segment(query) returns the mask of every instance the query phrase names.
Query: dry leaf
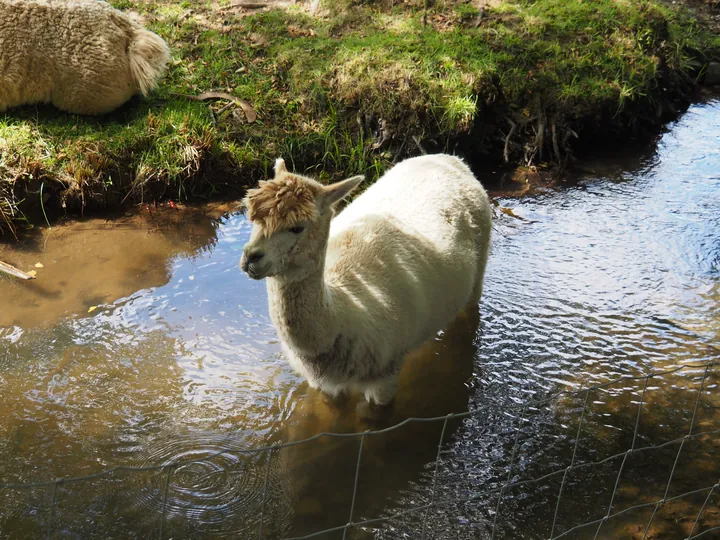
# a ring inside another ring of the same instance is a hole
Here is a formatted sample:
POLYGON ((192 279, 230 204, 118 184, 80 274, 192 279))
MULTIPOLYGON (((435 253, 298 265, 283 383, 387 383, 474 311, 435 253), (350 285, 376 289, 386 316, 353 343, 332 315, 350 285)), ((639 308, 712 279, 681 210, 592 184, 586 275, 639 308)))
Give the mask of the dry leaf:
POLYGON ((500 209, 502 213, 511 217, 525 221, 524 220, 526 219, 514 213, 512 209, 505 207, 501 207, 500 209))
POLYGON ((248 35, 248 37, 252 43, 251 44, 252 47, 261 48, 267 48, 270 44, 268 40, 265 36, 258 34, 253 33, 248 35))
POLYGON ((314 31, 310 29, 303 29, 297 26, 292 25, 288 25, 287 30, 291 37, 307 37, 315 35, 314 31))

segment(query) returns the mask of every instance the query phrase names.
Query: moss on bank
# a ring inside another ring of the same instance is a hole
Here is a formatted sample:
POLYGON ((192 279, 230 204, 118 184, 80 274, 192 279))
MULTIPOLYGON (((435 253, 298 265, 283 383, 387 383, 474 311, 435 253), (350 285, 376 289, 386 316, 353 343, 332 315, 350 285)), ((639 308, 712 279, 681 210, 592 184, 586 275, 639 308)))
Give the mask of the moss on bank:
POLYGON ((108 117, 93 119, 64 114, 45 107, 26 107, 0 115, 0 230, 20 221, 24 212, 94 209, 164 197, 185 200, 221 195, 236 196, 244 184, 266 174, 273 160, 281 154, 296 168, 321 176, 364 174, 375 177, 394 160, 423 150, 460 150, 470 155, 516 162, 563 161, 576 141, 607 133, 627 133, 645 125, 658 125, 674 103, 685 101, 709 60, 720 51, 720 37, 701 26, 690 9, 656 0, 501 0, 482 10, 462 1, 425 2, 410 0, 398 8, 391 2, 343 1, 313 16, 303 6, 247 14, 225 2, 118 1, 112 2, 116 7, 140 11, 150 27, 169 41, 175 58, 161 88, 148 100, 138 98, 108 117), (258 120, 248 123, 241 109, 185 97, 217 89, 251 102, 258 120))

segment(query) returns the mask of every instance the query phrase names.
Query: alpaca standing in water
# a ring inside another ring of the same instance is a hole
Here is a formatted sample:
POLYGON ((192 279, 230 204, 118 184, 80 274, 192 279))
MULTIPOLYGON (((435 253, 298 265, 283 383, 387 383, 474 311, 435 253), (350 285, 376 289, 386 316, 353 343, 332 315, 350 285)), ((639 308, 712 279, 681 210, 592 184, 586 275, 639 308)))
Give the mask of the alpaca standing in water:
POLYGON ((439 154, 412 158, 398 164, 335 217, 335 205, 359 186, 364 177, 355 177, 327 186, 309 178, 288 172, 282 159, 276 161, 274 179, 260 182, 259 187, 249 191, 244 203, 253 228, 241 259, 241 267, 252 279, 267 279, 270 312, 289 362, 312 386, 333 397, 352 389, 361 391, 370 405, 385 406, 393 402, 404 357, 449 324, 466 306, 475 308, 480 299, 489 246, 492 212, 486 192, 462 160, 449 155, 439 154))

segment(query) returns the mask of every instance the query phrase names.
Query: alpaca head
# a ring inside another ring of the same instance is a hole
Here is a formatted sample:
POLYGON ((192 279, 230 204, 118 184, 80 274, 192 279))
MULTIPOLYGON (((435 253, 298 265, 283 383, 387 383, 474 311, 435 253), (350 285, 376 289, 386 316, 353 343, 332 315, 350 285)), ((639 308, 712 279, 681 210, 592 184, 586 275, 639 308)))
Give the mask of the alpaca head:
POLYGON ((276 276, 295 281, 303 278, 322 267, 327 243, 330 221, 334 215, 336 204, 352 192, 364 180, 361 175, 327 186, 309 178, 288 172, 282 159, 277 159, 275 166, 275 177, 271 180, 261 181, 256 189, 249 190, 243 202, 253 226, 250 240, 244 247, 240 263, 241 269, 254 279, 276 276))

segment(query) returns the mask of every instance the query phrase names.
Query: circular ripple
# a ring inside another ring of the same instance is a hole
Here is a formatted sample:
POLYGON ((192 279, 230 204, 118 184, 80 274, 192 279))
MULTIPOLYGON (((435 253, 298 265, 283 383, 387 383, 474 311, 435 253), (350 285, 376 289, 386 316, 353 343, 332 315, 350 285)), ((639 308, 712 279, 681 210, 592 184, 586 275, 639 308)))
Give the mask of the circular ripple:
MULTIPOLYGON (((249 447, 244 441, 211 434, 189 434, 181 436, 174 435, 172 440, 159 440, 148 445, 146 456, 138 466, 173 466, 167 489, 167 501, 165 501, 165 489, 168 469, 154 472, 150 484, 146 483, 135 496, 132 504, 140 515, 158 518, 165 509, 166 523, 170 526, 177 526, 186 531, 201 530, 205 532, 229 532, 244 537, 243 533, 255 531, 259 525, 263 502, 267 457, 265 453, 243 454, 249 447)), ((285 512, 280 509, 286 505, 278 504, 278 496, 283 490, 279 489, 278 474, 279 465, 274 458, 271 463, 266 502, 264 510, 264 522, 283 522, 285 512)))

